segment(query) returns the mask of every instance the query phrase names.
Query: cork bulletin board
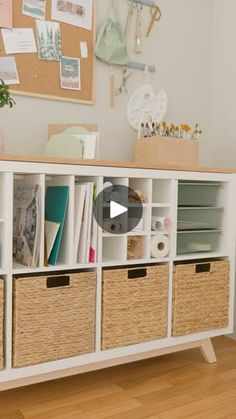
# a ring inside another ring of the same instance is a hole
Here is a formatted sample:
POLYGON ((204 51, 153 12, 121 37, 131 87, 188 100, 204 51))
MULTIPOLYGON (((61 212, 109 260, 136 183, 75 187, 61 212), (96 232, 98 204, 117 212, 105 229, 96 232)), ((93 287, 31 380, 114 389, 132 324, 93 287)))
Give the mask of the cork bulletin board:
MULTIPOLYGON (((74 102, 80 102, 89 104, 93 104, 93 91, 94 79, 95 61, 93 51, 95 36, 95 24, 94 13, 95 0, 93 2, 93 27, 92 31, 60 22, 62 56, 80 58, 81 86, 81 90, 71 90, 61 88, 60 75, 60 61, 50 61, 38 60, 38 53, 14 54, 20 81, 20 85, 13 85, 10 92, 25 96, 38 97, 55 100, 74 102), (80 53, 80 42, 87 42, 88 48, 88 58, 81 58, 80 53)), ((22 0, 13 0, 13 28, 33 28, 34 34, 36 40, 36 22, 33 17, 22 14, 22 0)), ((51 21, 51 0, 47 0, 46 5, 46 9, 45 20, 51 21)), ((0 33, 0 56, 10 56, 5 54, 2 36, 0 33)))

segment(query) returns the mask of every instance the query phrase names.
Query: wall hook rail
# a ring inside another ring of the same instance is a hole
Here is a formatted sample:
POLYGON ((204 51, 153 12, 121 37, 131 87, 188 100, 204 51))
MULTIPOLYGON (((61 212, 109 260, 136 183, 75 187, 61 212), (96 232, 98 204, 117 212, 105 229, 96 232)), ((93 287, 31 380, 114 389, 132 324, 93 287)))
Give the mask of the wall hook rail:
POLYGON ((154 7, 157 6, 157 1, 155 0, 133 0, 134 3, 138 3, 142 5, 150 7, 154 7))
POLYGON ((133 61, 129 61, 126 65, 127 68, 136 70, 145 71, 143 72, 147 71, 151 73, 155 73, 156 72, 156 68, 155 65, 148 65, 144 63, 136 62, 133 61))

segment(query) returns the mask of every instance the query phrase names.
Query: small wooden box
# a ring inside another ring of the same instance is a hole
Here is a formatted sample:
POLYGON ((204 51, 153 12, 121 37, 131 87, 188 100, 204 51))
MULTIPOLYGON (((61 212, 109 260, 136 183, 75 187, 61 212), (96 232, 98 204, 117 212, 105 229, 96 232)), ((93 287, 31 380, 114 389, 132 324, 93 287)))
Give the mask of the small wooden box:
POLYGON ((141 163, 156 164, 189 165, 194 166, 198 165, 199 153, 199 140, 181 139, 177 139, 169 137, 158 137, 142 138, 136 142, 135 151, 135 161, 141 163))

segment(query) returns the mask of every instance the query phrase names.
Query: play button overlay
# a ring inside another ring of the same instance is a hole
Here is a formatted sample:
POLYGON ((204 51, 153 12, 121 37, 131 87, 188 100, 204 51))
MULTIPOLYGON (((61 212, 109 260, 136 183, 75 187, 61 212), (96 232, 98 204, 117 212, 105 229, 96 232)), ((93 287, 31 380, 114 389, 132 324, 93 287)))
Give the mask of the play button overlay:
POLYGON ((125 234, 135 230, 140 223, 143 217, 143 207, 141 199, 137 192, 130 188, 122 185, 119 185, 105 184, 105 188, 98 195, 94 204, 94 216, 97 222, 104 232, 117 235, 125 234))
POLYGON ((110 204, 110 218, 113 219, 127 212, 128 210, 129 209, 113 201, 111 201, 110 204))

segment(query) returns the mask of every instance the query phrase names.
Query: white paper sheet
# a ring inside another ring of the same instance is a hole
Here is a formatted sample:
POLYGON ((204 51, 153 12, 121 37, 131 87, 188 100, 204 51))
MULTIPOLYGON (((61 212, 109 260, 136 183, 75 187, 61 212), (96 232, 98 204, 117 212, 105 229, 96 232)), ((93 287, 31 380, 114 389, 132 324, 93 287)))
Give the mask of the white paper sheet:
POLYGON ((3 28, 12 28, 13 22, 13 15, 12 4, 12 0, 0 0, 0 27, 3 28))
POLYGON ((0 79, 1 79, 8 85, 18 84, 20 83, 16 65, 15 58, 13 57, 0 57, 0 79))
POLYGON ((53 222, 45 220, 45 229, 46 243, 46 247, 47 259, 48 259, 51 253, 52 249, 54 245, 57 234, 60 227, 60 223, 53 222))
POLYGON ((86 41, 82 41, 80 42, 81 58, 88 58, 88 45, 86 41))
POLYGON ((93 2, 93 0, 52 0, 51 14, 51 18, 54 20, 66 23, 75 26, 90 30, 92 29, 93 2))
POLYGON ((36 53, 37 49, 34 34, 32 29, 30 28, 21 28, 19 29, 2 29, 2 34, 4 46, 6 54, 27 53, 36 53))

